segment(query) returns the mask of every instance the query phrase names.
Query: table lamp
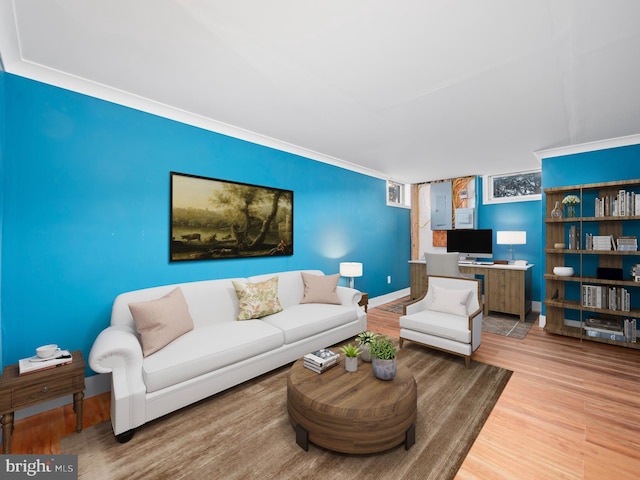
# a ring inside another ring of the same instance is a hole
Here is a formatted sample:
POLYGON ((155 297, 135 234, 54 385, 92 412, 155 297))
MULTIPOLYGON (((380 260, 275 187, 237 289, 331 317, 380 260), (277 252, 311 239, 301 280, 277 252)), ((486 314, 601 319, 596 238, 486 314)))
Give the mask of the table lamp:
POLYGON ((354 289, 354 277, 361 277, 363 274, 363 264, 358 262, 340 262, 340 275, 349 278, 349 287, 354 289))
POLYGON ((509 263, 514 263, 514 250, 513 245, 517 245, 526 244, 526 231, 497 231, 496 243, 500 245, 509 245, 508 250, 508 257, 509 263))

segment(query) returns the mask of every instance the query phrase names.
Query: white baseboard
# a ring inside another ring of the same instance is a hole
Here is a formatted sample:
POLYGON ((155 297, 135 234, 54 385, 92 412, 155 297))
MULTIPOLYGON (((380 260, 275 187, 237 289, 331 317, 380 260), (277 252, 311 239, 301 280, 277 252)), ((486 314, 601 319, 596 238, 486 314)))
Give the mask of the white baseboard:
POLYGON ((383 295, 368 299, 370 300, 368 305, 371 309, 379 306, 393 301, 410 295, 410 291, 409 287, 404 289, 400 290, 383 295))
POLYGON ((546 324, 546 316, 541 314, 540 313, 539 320, 539 328, 544 328, 546 324))
MULTIPOLYGON (((69 395, 61 397, 33 406, 15 412, 14 419, 18 420, 73 403, 73 396, 69 395)), ((85 378, 85 399, 94 396, 107 392, 111 390, 111 374, 100 374, 85 378)))

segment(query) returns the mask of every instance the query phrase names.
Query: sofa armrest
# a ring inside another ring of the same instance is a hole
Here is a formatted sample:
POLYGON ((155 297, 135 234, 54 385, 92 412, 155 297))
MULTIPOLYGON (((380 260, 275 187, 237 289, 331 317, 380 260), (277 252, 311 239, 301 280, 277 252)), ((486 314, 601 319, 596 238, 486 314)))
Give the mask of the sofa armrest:
POLYGON ((146 422, 145 402, 146 387, 142 377, 143 357, 141 345, 133 329, 127 326, 110 326, 101 332, 95 340, 89 355, 89 365, 96 373, 111 373, 112 393, 111 420, 115 436, 126 432, 146 422))
POLYGON ((362 297, 362 293, 358 290, 347 287, 337 286, 336 291, 340 300, 342 305, 349 306, 353 306, 359 308, 359 302, 362 297))
POLYGON ((102 331, 95 340, 89 355, 89 364, 94 371, 98 373, 111 373, 115 370, 122 369, 126 369, 141 370, 143 357, 140 343, 135 334, 130 327, 122 326, 111 326, 102 331))

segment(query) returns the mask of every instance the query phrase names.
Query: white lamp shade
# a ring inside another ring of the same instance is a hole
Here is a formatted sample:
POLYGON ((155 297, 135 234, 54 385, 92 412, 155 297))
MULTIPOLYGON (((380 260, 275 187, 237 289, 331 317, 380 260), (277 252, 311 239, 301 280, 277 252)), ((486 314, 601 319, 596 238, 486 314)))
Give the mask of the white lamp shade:
POLYGON ((497 231, 496 243, 502 245, 511 245, 526 244, 526 231, 497 231))
POLYGON ((358 262, 340 262, 340 275, 346 277, 361 277, 363 274, 363 264, 358 262))

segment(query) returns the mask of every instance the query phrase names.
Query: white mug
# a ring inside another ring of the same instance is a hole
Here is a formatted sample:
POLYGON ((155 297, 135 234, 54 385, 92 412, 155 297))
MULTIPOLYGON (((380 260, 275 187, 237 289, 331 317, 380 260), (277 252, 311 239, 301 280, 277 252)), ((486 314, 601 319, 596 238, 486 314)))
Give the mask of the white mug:
POLYGON ((49 345, 44 345, 37 348, 36 351, 36 355, 40 358, 48 358, 53 356, 58 350, 58 345, 56 344, 47 344, 49 345))

